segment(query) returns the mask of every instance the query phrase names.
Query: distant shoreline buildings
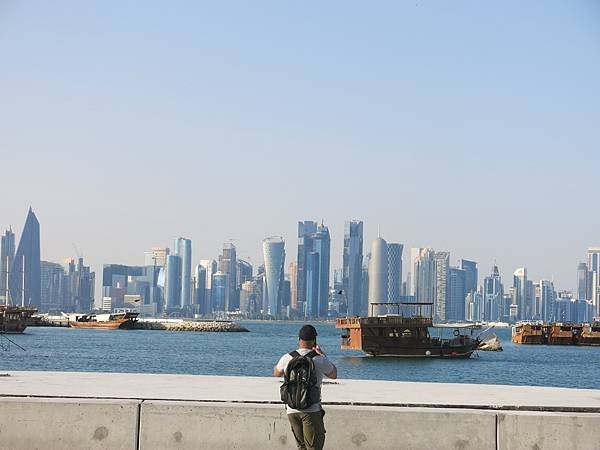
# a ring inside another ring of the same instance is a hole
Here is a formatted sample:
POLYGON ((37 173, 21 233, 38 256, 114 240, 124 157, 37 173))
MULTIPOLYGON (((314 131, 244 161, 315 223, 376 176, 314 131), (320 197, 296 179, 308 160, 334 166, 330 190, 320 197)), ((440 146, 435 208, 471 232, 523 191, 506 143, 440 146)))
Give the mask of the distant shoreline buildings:
POLYGON ((393 313, 390 303, 413 302, 431 303, 436 322, 536 320, 570 322, 590 321, 600 316, 600 247, 589 247, 586 260, 577 265, 577 291, 558 291, 551 280, 531 280, 526 267, 516 268, 511 280, 503 280, 495 263, 479 285, 478 262, 460 258, 456 266, 451 264, 450 252, 415 246, 408 251, 406 277, 403 277, 404 244, 387 242, 380 236, 371 243, 369 253, 364 254, 364 225, 362 221, 351 220, 344 223, 342 268, 338 270, 331 269, 331 237, 326 224, 308 220, 298 222, 297 258, 286 265, 285 239, 277 236, 262 240, 263 261, 255 269, 250 262, 239 258, 235 244, 227 242, 216 259, 202 259, 192 268, 192 240, 182 237, 175 238, 173 250, 166 247, 154 247, 143 254, 143 265, 103 264, 101 298, 94 297, 95 275, 79 256, 61 263, 42 261, 40 253, 40 223, 30 207, 17 247, 15 234, 10 227, 0 237, 0 302, 31 306, 45 312, 135 309, 145 316, 230 317, 293 319, 323 319, 335 317, 393 313))

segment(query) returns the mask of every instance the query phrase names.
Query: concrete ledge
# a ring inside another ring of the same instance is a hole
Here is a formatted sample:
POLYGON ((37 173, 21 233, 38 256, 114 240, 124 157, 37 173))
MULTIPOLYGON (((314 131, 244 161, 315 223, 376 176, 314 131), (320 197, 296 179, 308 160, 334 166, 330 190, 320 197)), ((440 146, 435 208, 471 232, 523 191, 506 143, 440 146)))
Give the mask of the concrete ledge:
MULTIPOLYGON (((359 407, 329 406, 325 418, 325 424, 327 431, 326 448, 341 448, 451 450, 496 450, 496 413, 475 411, 411 408, 359 407)), ((140 435, 140 450, 167 449, 269 449, 295 448, 295 442, 283 406, 186 402, 146 401, 142 405, 140 435)))
POLYGON ((80 449, 100 449, 133 450, 137 448, 139 402, 128 400, 113 401, 81 399, 77 400, 42 398, 0 398, 0 449, 27 450, 40 449, 49 450, 80 449))
POLYGON ((498 414, 498 450, 528 449, 535 450, 587 450, 600 449, 600 414, 547 413, 516 412, 503 412, 498 414))
MULTIPOLYGON (((280 379, 269 377, 245 377, 190 375, 104 373, 82 372, 11 372, 8 377, 0 377, 0 396, 29 396, 85 398, 118 398, 148 400, 168 400, 261 403, 280 404, 279 393, 280 379)), ((337 405, 390 406, 503 410, 591 412, 600 413, 600 390, 519 386, 380 381, 338 379, 323 385, 324 404, 337 405)))

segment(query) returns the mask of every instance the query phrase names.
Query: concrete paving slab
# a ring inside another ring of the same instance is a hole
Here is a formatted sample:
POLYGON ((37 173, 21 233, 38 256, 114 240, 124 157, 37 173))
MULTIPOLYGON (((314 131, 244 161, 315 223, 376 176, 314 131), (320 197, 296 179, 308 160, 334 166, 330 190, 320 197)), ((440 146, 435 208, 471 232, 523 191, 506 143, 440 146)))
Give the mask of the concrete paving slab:
POLYGON ((0 416, 2 420, 0 427, 0 449, 13 450, 31 450, 98 449, 135 450, 137 446, 139 401, 125 400, 109 400, 42 398, 0 398, 0 416))
MULTIPOLYGON (((279 386, 281 378, 190 375, 99 373, 85 372, 24 372, 10 371, 8 377, 0 377, 0 396, 27 396, 93 398, 111 398, 264 403, 279 404, 279 386)), ((575 389, 544 387, 462 384, 353 380, 340 379, 328 382, 323 387, 324 404, 380 405, 491 409, 600 412, 600 390, 575 389)))

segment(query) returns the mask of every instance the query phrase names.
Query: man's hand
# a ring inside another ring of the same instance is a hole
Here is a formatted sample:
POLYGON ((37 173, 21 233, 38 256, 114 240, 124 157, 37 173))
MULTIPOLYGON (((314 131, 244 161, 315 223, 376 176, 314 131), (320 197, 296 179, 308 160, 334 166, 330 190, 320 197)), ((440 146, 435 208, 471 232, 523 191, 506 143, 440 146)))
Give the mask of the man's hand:
POLYGON ((317 354, 321 356, 325 356, 325 354, 318 344, 315 344, 315 345, 312 350, 314 350, 317 354))

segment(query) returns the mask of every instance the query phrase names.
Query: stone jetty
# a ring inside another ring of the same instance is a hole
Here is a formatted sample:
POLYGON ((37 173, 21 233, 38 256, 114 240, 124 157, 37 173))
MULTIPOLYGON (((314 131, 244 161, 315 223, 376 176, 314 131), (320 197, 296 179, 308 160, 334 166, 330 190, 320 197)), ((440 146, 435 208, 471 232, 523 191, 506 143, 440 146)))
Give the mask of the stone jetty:
POLYGON ((206 332, 248 332, 248 329, 235 322, 229 321, 197 321, 175 320, 162 321, 158 320, 148 320, 142 319, 137 322, 135 329, 156 330, 181 331, 206 332))

